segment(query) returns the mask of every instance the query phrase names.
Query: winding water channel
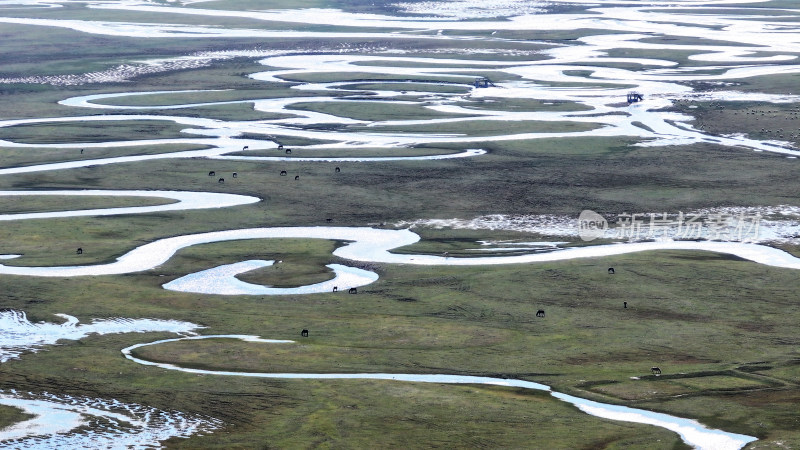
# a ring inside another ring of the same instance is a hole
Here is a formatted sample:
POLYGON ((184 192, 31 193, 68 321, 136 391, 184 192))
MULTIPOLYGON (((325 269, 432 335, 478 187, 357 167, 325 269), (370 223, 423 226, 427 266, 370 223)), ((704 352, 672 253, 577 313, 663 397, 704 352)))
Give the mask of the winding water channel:
MULTIPOLYGON (((767 75, 799 73, 800 29, 798 8, 777 11, 794 22, 768 15, 711 13, 702 6, 733 7, 744 0, 677 1, 670 2, 683 7, 673 12, 636 1, 601 2, 584 14, 551 14, 541 21, 535 2, 488 2, 466 18, 440 4, 441 16, 418 16, 435 1, 403 6, 408 12, 397 17, 322 9, 244 12, 129 1, 77 1, 93 11, 159 13, 165 23, 148 23, 0 16, 0 23, 73 29, 79 32, 132 38, 233 37, 405 40, 423 37, 445 41, 467 40, 503 44, 508 38, 493 38, 494 33, 533 30, 607 30, 560 45, 528 51, 529 59, 482 58, 454 48, 449 57, 415 56, 411 50, 316 52, 253 51, 195 55, 94 74, 0 79, 0 83, 92 84, 96 80, 122 80, 142 74, 204 65, 242 55, 259 60, 266 70, 248 75, 256 81, 287 84, 297 92, 314 96, 181 103, 173 100, 182 94, 220 93, 224 91, 168 90, 102 93, 61 99, 60 106, 90 111, 84 116, 0 120, 0 129, 47 124, 99 124, 115 121, 168 121, 185 127, 180 138, 40 144, 10 139, 0 140, 0 148, 121 148, 144 145, 187 144, 204 149, 131 156, 117 156, 0 168, 0 175, 66 170, 99 165, 193 158, 263 162, 380 162, 484 157, 480 143, 565 137, 635 137, 642 147, 706 143, 797 157, 800 152, 789 140, 756 140, 743 134, 716 136, 694 127, 692 117, 673 111, 676 102, 692 98, 720 102, 740 100, 780 103, 800 102, 800 96, 737 92, 734 88, 697 93, 686 82, 724 83, 767 75), (513 98, 574 103, 581 111, 539 111, 534 120, 541 122, 567 122, 585 127, 579 131, 504 133, 502 124, 531 120, 531 113, 478 108, 475 101, 513 98), (297 157, 255 155, 280 146, 276 136, 317 140, 324 143, 298 146, 308 151, 367 148, 403 149, 421 145, 460 144, 461 150, 422 156, 312 156, 297 157), (299 103, 322 105, 332 102, 415 105, 442 116, 422 120, 365 120, 296 108, 299 103), (418 80, 410 92, 406 81, 386 81, 380 90, 357 86, 356 82, 289 83, 285 80, 318 73, 463 80, 461 92, 444 93, 435 88, 443 83, 418 80), (336 31, 300 31, 169 24, 171 16, 244 18, 265 23, 313 25, 337 24, 336 31), (146 113, 246 103, 256 111, 278 115, 282 118, 254 121, 236 121, 146 113), (483 137, 449 133, 381 131, 421 125, 444 125, 471 121, 497 122, 497 131, 483 137), (691 66, 664 59, 613 57, 608 53, 618 49, 688 52, 691 66), (484 88, 469 85, 481 70, 497 71, 515 80, 484 88), (653 35, 695 38, 699 35, 722 44, 673 44, 653 41, 653 35), (647 102, 622 106, 618 100, 632 90, 647 92, 647 102), (125 100, 172 98, 173 102, 146 106, 125 104, 125 100), (502 19, 490 12, 495 6, 510 17, 502 19), (241 139, 244 134, 259 135, 264 139, 241 139)), ((332 255, 351 261, 391 264, 464 266, 533 263, 666 250, 698 250, 728 254, 773 267, 800 269, 800 258, 767 245, 737 242, 685 241, 639 242, 566 248, 550 245, 552 251, 506 256, 455 257, 391 252, 420 240, 410 229, 397 230, 366 227, 297 227, 237 229, 173 236, 137 246, 112 262, 77 266, 14 266, 19 254, 0 255, 0 275, 67 277, 117 275, 151 270, 168 261, 179 250, 193 245, 244 239, 310 238, 345 242, 332 255)), ((1 392, 0 403, 20 408, 36 417, 0 431, 2 445, 81 446, 101 438, 138 448, 148 448, 167 438, 211 431, 221 425, 212 418, 194 417, 106 400, 1 392), (92 437, 74 431, 86 424, 86 415, 109 425, 92 437)), ((93 333, 176 332, 183 337, 138 344, 121 350, 131 362, 182 372, 219 376, 297 379, 369 379, 450 384, 484 384, 550 391, 549 386, 522 380, 442 374, 340 373, 252 373, 193 369, 139 359, 131 353, 138 348, 181 340, 226 338, 273 345, 290 345, 294 342, 239 335, 188 336, 201 328, 193 323, 144 319, 118 319, 81 324, 73 316, 61 315, 62 324, 30 324, 23 311, 0 311, 0 363, 93 333)), ((333 279, 313 285, 279 289, 242 282, 235 275, 276 264, 265 260, 249 260, 188 274, 164 285, 165 289, 203 294, 244 295, 284 295, 313 294, 368 285, 379 278, 374 272, 332 263, 333 279)), ((131 190, 39 190, 35 191, 0 191, 0 196, 74 196, 151 197, 175 200, 163 205, 11 214, 0 214, 0 221, 150 213, 212 208, 232 208, 261 201, 252 196, 200 192, 131 190)), ((756 438, 707 428, 694 421, 637 409, 604 404, 551 391, 552 395, 594 416, 664 427, 679 434, 685 442, 697 448, 739 449, 756 438)), ((3 1, 5 8, 61 8, 67 1, 3 1)))

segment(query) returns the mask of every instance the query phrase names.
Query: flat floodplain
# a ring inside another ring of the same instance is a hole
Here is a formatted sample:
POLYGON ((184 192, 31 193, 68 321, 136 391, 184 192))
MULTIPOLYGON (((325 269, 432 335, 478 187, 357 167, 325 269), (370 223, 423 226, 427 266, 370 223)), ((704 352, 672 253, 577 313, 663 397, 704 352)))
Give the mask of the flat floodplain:
POLYGON ((797 269, 757 263, 747 256, 699 250, 706 240, 784 250, 787 262, 800 258, 800 183, 797 176, 800 136, 800 10, 790 1, 708 1, 665 8, 659 5, 507 2, 347 2, 312 0, 291 3, 234 0, 158 3, 109 2, 41 4, 20 0, 0 8, 0 181, 0 253, 0 445, 79 447, 118 440, 119 445, 184 448, 322 447, 331 448, 715 448, 800 447, 797 269), (695 214, 705 228, 717 223, 716 237, 684 237, 690 247, 520 264, 511 259, 569 251, 573 247, 620 247, 659 239, 649 229, 663 213, 673 225, 695 214), (542 383, 559 395, 695 420, 719 435, 695 437, 668 425, 603 414, 503 380, 542 383), (375 275, 378 280, 319 293, 228 295, 214 283, 239 283, 276 288, 302 288, 334 279, 333 264, 375 275), (123 258, 161 258, 157 243, 213 232, 230 234, 177 248, 157 264, 112 275, 85 274, 123 258), (164 285, 192 274, 244 262, 251 268, 226 279, 207 279, 205 294, 166 289, 164 285), (596 211, 627 238, 580 239, 577 217, 584 210, 596 211), (66 404, 75 418, 35 437, 18 430, 66 404), (394 263, 366 245, 377 230, 404 237, 394 263), (58 277, 5 274, 13 266, 86 271, 58 277), (486 383, 400 381, 418 376, 486 377, 486 383), (181 192, 198 201, 183 209, 167 195, 121 195, 136 191, 181 192), (249 238, 279 227, 312 230, 306 234, 249 238), (483 256, 507 264, 456 265, 483 256), (638 229, 624 227, 632 214, 639 214, 638 229), (80 210, 98 210, 97 215, 66 216, 80 210), (22 214, 63 213, 22 220, 22 214), (235 194, 227 204, 213 194, 235 194), (368 378, 395 373, 399 380, 368 378), (93 196, 68 195, 88 188, 93 196), (759 226, 742 229, 745 218, 759 226))

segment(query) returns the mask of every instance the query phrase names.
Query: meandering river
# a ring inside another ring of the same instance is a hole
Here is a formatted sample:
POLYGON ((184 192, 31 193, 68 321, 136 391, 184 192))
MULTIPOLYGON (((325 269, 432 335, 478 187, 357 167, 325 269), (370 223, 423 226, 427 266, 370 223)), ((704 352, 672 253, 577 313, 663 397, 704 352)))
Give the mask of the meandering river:
MULTIPOLYGON (((734 82, 767 75, 800 73, 799 9, 745 12, 735 7, 746 0, 673 1, 674 10, 637 1, 600 2, 579 14, 547 12, 558 0, 546 3, 507 0, 407 3, 397 3, 398 15, 364 14, 331 9, 297 9, 246 11, 208 9, 186 2, 163 4, 123 0, 71 2, 116 18, 127 13, 158 14, 162 23, 34 17, 37 10, 64 8, 66 1, 11 0, 2 3, 0 23, 70 29, 78 32, 130 38, 313 38, 338 42, 353 38, 400 42, 423 37, 443 43, 470 41, 482 44, 474 49, 452 48, 444 58, 405 48, 344 48, 334 51, 235 50, 184 56, 121 66, 95 73, 1 78, 0 83, 75 85, 127 80, 143 74, 199 67, 241 56, 259 60, 265 70, 248 75, 261 82, 284 83, 302 96, 179 103, 180 94, 204 95, 223 91, 158 90, 104 93, 61 99, 60 106, 88 111, 87 115, 0 120, 0 129, 36 125, 105 124, 114 121, 167 121, 186 127, 178 138, 40 144, 10 139, 0 140, 2 148, 122 148, 141 145, 186 144, 203 149, 32 164, 0 168, 0 175, 66 170, 90 166, 185 158, 201 158, 258 162, 380 162, 485 157, 480 143, 570 137, 630 137, 652 147, 705 143, 779 154, 795 159, 800 152, 789 140, 758 140, 743 134, 717 136, 694 127, 693 117, 674 112, 675 103, 688 99, 722 102, 740 100, 774 103, 800 102, 800 96, 735 91, 734 82), (461 145, 463 149, 429 155, 287 157, 252 154, 279 148, 277 135, 326 142, 301 146, 307 151, 381 147, 399 149, 422 145, 461 145), (296 108, 297 104, 324 105, 334 101, 357 105, 412 105, 437 114, 430 119, 368 120, 296 108), (280 118, 255 121, 222 120, 180 115, 180 110, 242 103, 280 118), (531 31, 587 30, 581 38, 556 45, 525 46, 520 40, 516 50, 508 50, 508 33, 531 31), (471 121, 497 122, 496 132, 478 136, 451 133, 382 131, 422 125, 443 126, 471 121), (343 81, 296 83, 286 81, 319 73, 416 79, 412 91, 408 81, 386 81, 379 90, 343 81), (485 107, 494 100, 511 98, 576 104, 581 111, 542 110, 534 114, 485 107), (580 124, 580 131, 506 133, 502 124, 524 121, 580 124), (232 25, 218 27, 170 23, 170 17, 227 18, 232 25), (476 73, 496 71, 513 80, 484 88, 471 85, 476 73), (686 53, 686 59, 614 57, 619 49, 663 55, 686 53), (270 24, 337 25, 326 31, 269 29, 270 24), (647 101, 629 105, 619 102, 631 89, 645 93, 647 101), (442 92, 436 79, 462 80, 461 89, 442 92), (726 88, 699 93, 689 86, 697 81, 726 88), (653 36, 693 39, 703 35, 705 43, 673 43, 653 36), (263 24, 253 29, 236 24, 238 18, 263 24), (147 114, 155 111, 176 110, 176 115, 147 114), (25 10, 31 18, 3 13, 25 10), (143 98, 156 100, 146 106, 135 102, 143 98), (241 139, 245 135, 261 135, 264 139, 241 139)), ((332 253, 346 260, 371 263, 458 266, 532 263, 666 250, 699 250, 728 254, 773 267, 800 269, 800 259, 775 248, 755 243, 695 241, 638 242, 568 248, 547 244, 549 251, 505 256, 452 257, 424 254, 397 254, 391 250, 418 242, 419 236, 409 229, 298 226, 238 229, 173 236, 137 246, 112 262, 74 266, 15 266, 18 253, 0 254, 0 275, 67 277, 116 275, 150 270, 167 261, 180 249, 199 244, 246 239, 312 238, 347 242, 332 253)), ((3 445, 86 446, 102 441, 134 448, 154 446, 166 438, 214 431, 219 421, 106 400, 3 391, 0 403, 20 408, 36 417, 0 431, 3 445), (87 415, 115 425, 88 437, 80 430, 87 415)), ((184 336, 200 329, 197 324, 147 319, 115 319, 82 324, 66 314, 62 324, 31 324, 21 311, 0 312, 0 360, 4 362, 55 344, 59 340, 77 340, 89 334, 172 331, 184 337, 134 345, 121 351, 131 361, 164 369, 219 376, 303 379, 374 379, 410 382, 491 384, 549 391, 549 387, 529 381, 441 374, 249 373, 191 369, 139 359, 130 353, 137 348, 183 339, 232 338, 273 345, 292 343, 237 335, 184 336)), ((378 279, 377 273, 341 264, 332 264, 333 279, 315 285, 279 288, 242 282, 235 275, 276 263, 264 260, 249 260, 188 274, 163 285, 167 289, 204 294, 245 295, 311 294, 364 286, 378 279)), ((258 197, 202 192, 129 190, 0 191, 0 196, 88 196, 165 198, 176 202, 160 205, 0 215, 2 221, 166 212, 206 208, 231 208, 260 201, 258 197)), ((555 392, 551 394, 595 416, 660 426, 678 433, 685 442, 699 448, 738 449, 756 438, 709 429, 693 421, 647 411, 602 404, 555 392)))

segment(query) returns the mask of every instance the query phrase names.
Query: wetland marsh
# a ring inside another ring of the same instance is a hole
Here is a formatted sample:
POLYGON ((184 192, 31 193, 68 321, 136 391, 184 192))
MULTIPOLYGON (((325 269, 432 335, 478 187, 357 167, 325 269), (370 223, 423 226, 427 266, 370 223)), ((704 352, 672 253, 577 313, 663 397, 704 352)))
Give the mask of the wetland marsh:
POLYGON ((800 134, 800 8, 787 1, 706 0, 657 3, 618 1, 365 2, 216 0, 207 2, 8 0, 0 10, 0 221, 0 446, 64 447, 81 445, 186 448, 321 447, 698 448, 794 448, 800 446, 798 327, 800 316, 800 182, 797 177, 800 134), (584 209, 598 212, 609 228, 595 241, 584 239, 578 217, 584 209))

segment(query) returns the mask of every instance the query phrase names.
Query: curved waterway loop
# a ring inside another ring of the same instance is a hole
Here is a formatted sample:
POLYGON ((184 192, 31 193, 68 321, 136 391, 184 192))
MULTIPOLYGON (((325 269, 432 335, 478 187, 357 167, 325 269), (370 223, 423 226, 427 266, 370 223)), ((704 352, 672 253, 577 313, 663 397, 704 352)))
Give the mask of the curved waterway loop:
MULTIPOLYGON (((485 154, 485 150, 473 149, 458 152, 421 156, 361 157, 285 158, 238 156, 222 156, 228 153, 241 151, 245 148, 252 150, 276 148, 277 144, 267 141, 251 139, 236 139, 244 133, 253 133, 270 137, 276 135, 321 140, 334 142, 323 146, 331 148, 384 147, 395 148, 426 144, 461 142, 466 143, 484 141, 488 139, 459 137, 451 135, 416 133, 369 133, 361 132, 305 130, 287 127, 280 121, 256 123, 248 122, 228 122, 217 120, 176 116, 136 115, 111 115, 11 120, 0 120, 0 128, 30 125, 83 122, 132 120, 159 121, 171 121, 177 124, 197 127, 180 130, 183 132, 203 136, 194 138, 172 138, 82 143, 38 144, 0 140, 0 147, 19 148, 44 148, 53 149, 78 148, 83 149, 171 144, 185 144, 211 147, 207 149, 81 160, 0 169, 0 175, 67 169, 100 165, 135 162, 158 159, 193 158, 252 160, 367 162, 374 161, 429 160, 472 157, 485 154)), ((557 137, 559 133, 528 133, 533 137, 557 137)), ((496 137, 489 140, 522 138, 525 134, 496 137)))
POLYGON ((419 254, 395 254, 389 250, 413 244, 421 238, 410 230, 389 230, 364 227, 277 227, 273 228, 255 228, 202 233, 165 238, 140 246, 121 256, 113 263, 78 266, 29 267, 0 265, 0 274, 51 277, 65 277, 122 274, 150 270, 166 262, 180 249, 194 245, 235 240, 282 238, 304 238, 343 241, 348 243, 335 250, 332 254, 350 260, 377 263, 399 264, 464 266, 531 263, 569 260, 577 258, 602 257, 654 250, 698 250, 729 254, 758 263, 776 267, 800 269, 800 259, 786 252, 763 245, 735 242, 687 241, 646 242, 575 247, 547 253, 499 256, 457 258, 419 254))
MULTIPOLYGON (((641 71, 593 67, 591 76, 581 77, 568 74, 576 69, 574 56, 555 56, 550 60, 526 63, 490 62, 500 66, 495 69, 523 79, 503 86, 472 90, 469 94, 437 94, 439 100, 411 102, 395 98, 405 96, 404 91, 360 91, 382 96, 374 99, 322 96, 179 104, 151 106, 108 106, 93 102, 101 99, 152 94, 166 94, 170 92, 100 94, 62 100, 65 105, 95 108, 142 109, 169 109, 231 103, 253 103, 254 110, 292 116, 285 118, 261 121, 257 125, 247 122, 194 122, 204 130, 185 130, 192 133, 216 136, 221 142, 203 142, 217 147, 228 144, 223 140, 241 133, 291 136, 330 142, 323 145, 308 145, 303 148, 405 147, 424 144, 471 143, 544 138, 621 136, 641 138, 646 146, 678 145, 702 142, 798 156, 800 152, 787 142, 754 140, 743 135, 711 136, 691 126, 692 117, 663 110, 674 106, 673 101, 664 96, 679 98, 692 95, 692 89, 676 82, 695 81, 718 82, 781 72, 790 73, 800 71, 800 66, 731 68, 718 75, 688 74, 681 71, 645 70, 641 71), (487 98, 521 98, 573 102, 587 106, 588 112, 538 111, 535 116, 537 122, 579 122, 591 130, 554 133, 543 132, 473 136, 426 133, 367 133, 362 131, 303 129, 297 127, 324 124, 357 125, 374 128, 445 124, 473 121, 489 121, 508 122, 533 120, 529 112, 495 111, 470 108, 470 101, 487 98), (457 116, 419 120, 364 121, 323 113, 291 109, 295 103, 323 103, 333 102, 417 104, 426 109, 457 116), (613 105, 632 88, 648 93, 648 104, 623 107, 613 105), (540 82, 563 83, 579 83, 580 87, 555 89, 541 86, 540 82), (592 86, 598 82, 620 86, 614 88, 592 86)), ((376 74, 388 74, 401 70, 390 64, 394 61, 409 63, 437 63, 437 58, 366 57, 355 55, 295 55, 272 57, 262 60, 262 64, 287 68, 286 70, 252 74, 251 78, 264 81, 283 82, 281 75, 315 72, 366 72, 376 74), (365 66, 356 65, 364 60, 385 64, 365 66)), ((455 76, 454 72, 478 70, 480 65, 471 60, 451 60, 464 66, 457 69, 403 68, 405 74, 413 77, 439 75, 455 76)), ((725 101, 742 97, 742 93, 722 91, 713 93, 712 100, 725 101)), ((275 161, 277 157, 222 156, 227 159, 275 161)), ((126 118, 174 120, 178 123, 187 123, 167 116, 131 115, 126 118)), ((770 102, 787 101, 773 96, 755 96, 749 94, 750 99, 770 102)), ((341 83, 314 83, 315 89, 323 90, 341 87, 341 83)), ((609 58, 591 57, 591 63, 630 62, 609 58)), ((342 158, 304 158, 303 161, 349 161, 342 158)), ((670 66, 670 61, 637 61, 640 64, 670 66)), ((464 152, 456 155, 438 155, 437 159, 477 155, 464 152)), ((358 162, 387 160, 380 158, 356 158, 358 162)), ((209 153, 205 157, 219 158, 223 152, 209 153)), ((307 84, 292 87, 305 90, 307 84)), ((22 123, 1 123, 3 127, 22 123)), ((263 148, 263 143, 255 142, 256 148, 263 148)), ((393 157, 397 160, 418 158, 393 157)), ((188 91, 171 91, 180 94, 188 91)))
POLYGON ((604 404, 561 393, 551 391, 550 387, 542 384, 523 380, 475 376, 440 374, 402 374, 380 373, 277 373, 222 371, 187 368, 173 364, 152 362, 132 355, 133 351, 139 348, 177 341, 229 338, 261 343, 282 344, 294 343, 294 341, 261 339, 257 336, 241 335, 210 335, 161 340, 153 342, 133 345, 122 350, 123 355, 129 360, 141 364, 194 374, 284 379, 380 380, 450 384, 478 384, 513 387, 551 392, 552 396, 576 406, 582 411, 594 416, 615 420, 647 424, 662 427, 679 434, 684 442, 700 449, 731 450, 738 449, 757 438, 707 428, 693 420, 679 418, 665 414, 621 406, 604 404))
POLYGON ((176 291, 206 294, 227 295, 294 295, 331 292, 340 286, 344 289, 365 286, 379 279, 376 273, 357 268, 336 264, 332 264, 325 266, 334 271, 334 278, 326 281, 310 285, 288 288, 278 288, 248 283, 237 279, 235 275, 274 265, 274 261, 249 260, 242 262, 220 266, 184 276, 163 285, 164 289, 176 291))

